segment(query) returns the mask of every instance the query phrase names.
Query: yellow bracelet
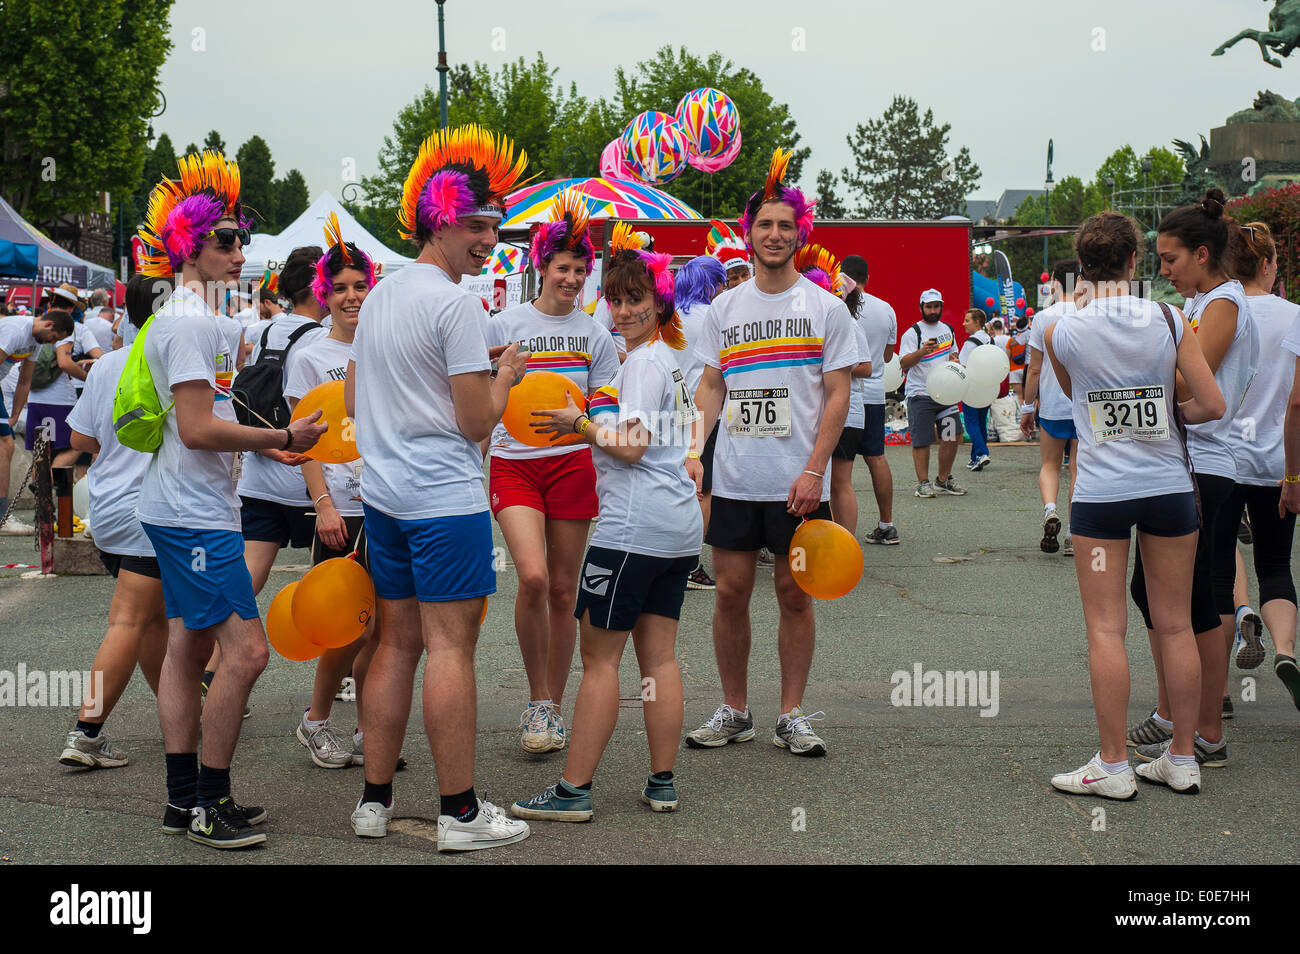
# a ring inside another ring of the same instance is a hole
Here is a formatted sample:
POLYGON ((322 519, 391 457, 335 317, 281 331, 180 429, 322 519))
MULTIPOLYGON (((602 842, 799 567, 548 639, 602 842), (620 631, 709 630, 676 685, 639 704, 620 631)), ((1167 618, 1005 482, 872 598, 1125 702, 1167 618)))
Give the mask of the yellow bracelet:
POLYGON ((1289 483, 1300 483, 1300 475, 1284 475, 1284 482, 1289 483))
POLYGON ((693 459, 697 460, 701 459, 701 453, 690 451, 687 455, 687 459, 693 459))
POLYGON ((582 421, 577 430, 578 435, 584 435, 586 431, 591 424, 590 418, 587 418, 582 421))

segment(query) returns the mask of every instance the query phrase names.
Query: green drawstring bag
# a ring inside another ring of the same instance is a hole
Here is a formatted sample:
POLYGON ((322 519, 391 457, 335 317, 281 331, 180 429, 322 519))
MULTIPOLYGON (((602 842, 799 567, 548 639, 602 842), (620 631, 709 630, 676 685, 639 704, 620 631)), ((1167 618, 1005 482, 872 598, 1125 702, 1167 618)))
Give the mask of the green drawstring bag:
POLYGON ((172 405, 162 408, 145 355, 145 341, 154 318, 151 314, 133 342, 114 397, 113 418, 117 439, 124 446, 146 453, 155 453, 162 444, 166 419, 172 405))

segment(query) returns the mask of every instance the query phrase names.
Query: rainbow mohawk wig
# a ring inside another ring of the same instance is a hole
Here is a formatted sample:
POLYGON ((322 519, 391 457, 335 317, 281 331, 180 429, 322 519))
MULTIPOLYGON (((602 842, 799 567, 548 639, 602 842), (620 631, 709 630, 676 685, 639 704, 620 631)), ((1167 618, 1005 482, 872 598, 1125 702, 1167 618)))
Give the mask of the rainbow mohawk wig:
POLYGON ((799 247, 806 244, 812 232, 815 202, 808 200, 800 189, 784 185, 784 179, 792 152, 777 148, 773 154, 764 188, 751 196, 739 221, 740 232, 748 234, 762 205, 772 201, 783 202, 793 209, 797 227, 799 247))
POLYGON ((259 294, 268 294, 272 297, 276 297, 278 290, 278 274, 269 268, 265 270, 260 283, 259 294))
POLYGON ((641 233, 633 232, 631 226, 619 220, 614 225, 610 241, 610 256, 612 265, 637 263, 644 268, 650 277, 656 303, 662 313, 657 334, 674 350, 685 350, 686 342, 681 321, 675 310, 675 284, 673 274, 669 267, 672 261, 672 254, 647 251, 641 233))
POLYGON ((833 254, 818 244, 801 247, 795 254, 795 268, 807 278, 827 291, 837 295, 844 294, 847 283, 847 276, 842 275, 839 262, 833 254))
POLYGON ((326 251, 317 262, 312 287, 315 298, 322 308, 328 310, 328 298, 332 290, 334 277, 347 266, 365 272, 368 287, 373 288, 375 284, 375 274, 373 261, 353 243, 345 243, 342 238, 340 225, 336 213, 330 212, 324 230, 326 241, 326 251))
POLYGON ((584 259, 588 273, 592 269, 594 258, 594 248, 588 233, 589 218, 584 199, 575 189, 564 189, 555 198, 550 210, 550 220, 540 224, 534 232, 530 246, 529 256, 534 268, 540 271, 557 252, 567 252, 584 259))
POLYGON ((705 253, 721 262, 728 268, 735 267, 738 263, 749 264, 750 254, 744 240, 723 222, 715 219, 710 222, 711 228, 706 237, 705 253))
POLYGON ((149 197, 147 213, 138 234, 149 250, 143 258, 142 274, 155 277, 171 276, 178 270, 185 259, 194 254, 215 224, 223 218, 234 218, 241 227, 248 224, 239 204, 240 174, 236 163, 228 160, 219 152, 205 149, 202 154, 189 154, 178 159, 179 180, 165 179, 154 188, 149 197))
POLYGON ((504 219, 504 196, 517 185, 527 165, 527 154, 521 150, 516 158, 514 145, 504 136, 497 136, 480 126, 470 125, 436 131, 423 142, 404 185, 399 213, 400 235, 412 240, 420 228, 432 232, 444 226, 458 223, 471 215, 487 215, 504 219))

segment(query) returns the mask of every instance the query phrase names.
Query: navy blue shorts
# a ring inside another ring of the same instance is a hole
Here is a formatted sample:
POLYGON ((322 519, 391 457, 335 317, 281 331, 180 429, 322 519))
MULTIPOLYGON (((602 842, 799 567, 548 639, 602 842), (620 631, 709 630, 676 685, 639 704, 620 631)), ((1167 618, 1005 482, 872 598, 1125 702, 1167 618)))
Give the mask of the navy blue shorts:
POLYGON ((1185 536, 1198 530, 1198 521, 1194 493, 1190 492, 1170 494, 1121 501, 1100 503, 1072 502, 1070 512, 1070 528, 1073 536, 1112 540, 1130 539, 1135 524, 1139 532, 1165 537, 1185 536))
POLYGON ((142 521, 142 527, 153 545, 160 569, 167 619, 182 618, 186 628, 194 631, 206 629, 225 621, 233 613, 246 620, 260 618, 250 575, 244 560, 244 539, 238 532, 226 530, 199 530, 152 525, 142 521))
POLYGON ((1039 415, 1038 422, 1040 426, 1048 435, 1060 440, 1077 440, 1077 433, 1072 419, 1058 420, 1044 418, 1039 415))
POLYGON ((862 428, 845 426, 842 430, 839 440, 832 453, 832 458, 851 461, 855 459, 865 430, 862 428))
POLYGON ((588 549, 582 568, 574 616, 579 619, 587 612, 592 626, 622 632, 630 632, 641 615, 648 614, 679 620, 689 575, 698 563, 698 555, 682 557, 656 557, 593 546, 588 549))
MULTIPOLYGON (((6 407, 4 401, 3 392, 0 392, 0 438, 8 436, 13 436, 13 431, 9 423, 9 412, 6 407)), ((0 364, 0 372, 7 371, 6 364, 0 364)))
POLYGON ((712 481, 713 463, 719 428, 719 423, 715 423, 711 432, 701 452, 701 464, 703 469, 702 490, 703 494, 710 494, 712 490, 712 481))
POLYGON ((295 506, 241 495, 241 522, 243 539, 253 541, 276 542, 281 547, 306 548, 312 545, 315 527, 315 516, 313 508, 309 505, 295 506))
POLYGON ((413 520, 395 518, 363 503, 365 535, 372 579, 378 597, 389 600, 416 598, 421 602, 447 602, 495 594, 495 559, 489 510, 477 513, 413 520))
POLYGON ((884 455, 885 421, 885 404, 866 404, 865 409, 865 422, 858 451, 863 457, 878 457, 884 455))

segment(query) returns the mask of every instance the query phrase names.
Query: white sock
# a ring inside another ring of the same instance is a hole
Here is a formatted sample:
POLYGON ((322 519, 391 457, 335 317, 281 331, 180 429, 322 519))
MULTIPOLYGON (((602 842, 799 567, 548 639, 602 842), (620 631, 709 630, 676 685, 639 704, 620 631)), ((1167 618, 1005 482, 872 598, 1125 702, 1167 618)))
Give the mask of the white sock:
POLYGON ((329 719, 315 720, 310 720, 305 713, 303 718, 305 726, 316 728, 326 723, 329 719))
POLYGON ((1113 763, 1107 762, 1100 757, 1100 753, 1098 753, 1096 759, 1106 772, 1110 775, 1117 775, 1129 769, 1130 765, 1127 758, 1122 761, 1113 763))
POLYGON ((1049 503, 1044 506, 1044 519, 1057 512, 1057 507, 1055 503, 1049 503))
POLYGON ((1184 767, 1194 767, 1196 763, 1195 755, 1178 755, 1171 752, 1166 752, 1167 756, 1173 764, 1184 767))
POLYGON ((529 706, 553 705, 552 700, 548 698, 543 700, 530 700, 529 706))
POLYGON ((1162 728, 1173 729, 1173 721, 1167 720, 1159 715, 1158 712, 1153 712, 1152 717, 1162 728))
POLYGON ((882 521, 878 521, 878 525, 880 529, 884 530, 888 530, 894 527, 893 522, 887 523, 882 521))
POLYGON ((358 746, 363 744, 364 732, 359 729, 355 729, 353 734, 354 746, 358 746))

